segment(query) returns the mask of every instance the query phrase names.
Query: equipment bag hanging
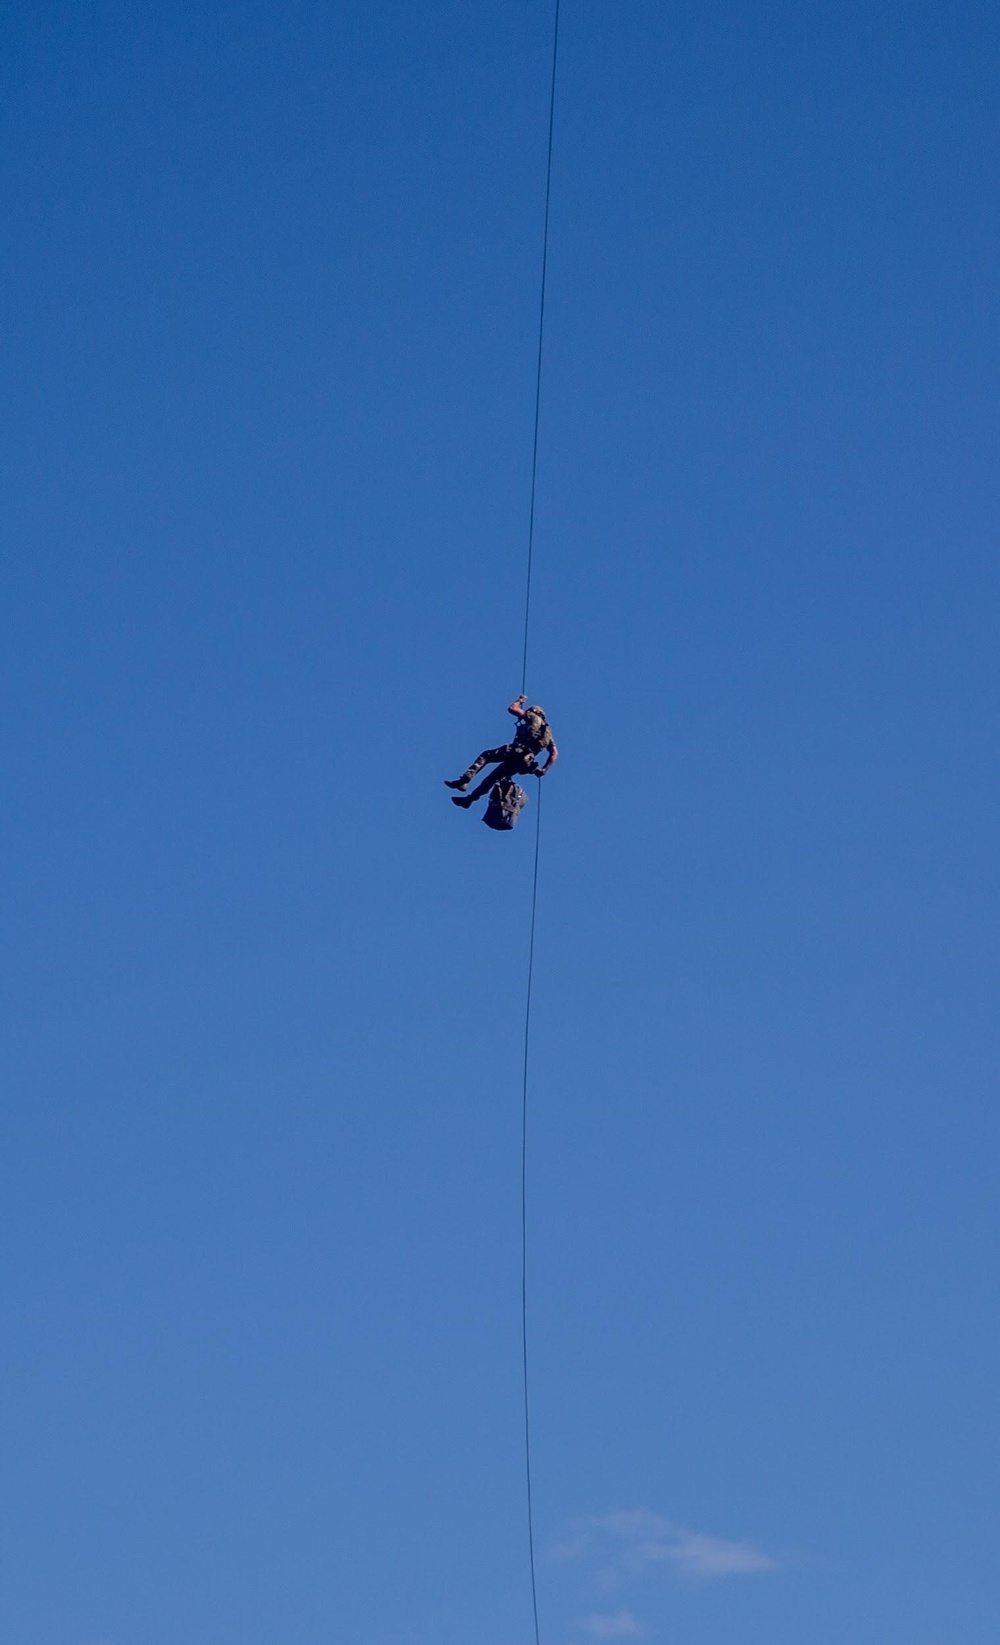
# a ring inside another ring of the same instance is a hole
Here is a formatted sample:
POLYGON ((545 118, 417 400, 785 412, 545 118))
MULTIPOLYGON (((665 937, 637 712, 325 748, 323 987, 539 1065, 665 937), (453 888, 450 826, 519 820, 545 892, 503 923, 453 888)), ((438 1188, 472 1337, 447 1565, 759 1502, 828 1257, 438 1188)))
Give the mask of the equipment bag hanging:
POLYGON ((513 779, 504 779, 495 783, 490 793, 487 807, 482 819, 487 826, 499 831, 509 831, 515 827, 520 812, 528 802, 528 795, 513 779))

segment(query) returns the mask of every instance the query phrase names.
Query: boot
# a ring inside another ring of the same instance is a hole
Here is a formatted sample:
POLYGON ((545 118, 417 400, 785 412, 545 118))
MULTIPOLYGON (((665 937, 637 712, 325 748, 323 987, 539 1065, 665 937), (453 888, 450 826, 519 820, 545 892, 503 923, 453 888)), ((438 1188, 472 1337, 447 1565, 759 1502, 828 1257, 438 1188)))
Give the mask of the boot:
POLYGON ((445 780, 445 784, 448 788, 463 792, 467 789, 470 779, 467 775, 455 780, 445 780))
POLYGON ((452 803, 464 809, 469 808, 474 802, 472 797, 456 795, 451 795, 452 803))

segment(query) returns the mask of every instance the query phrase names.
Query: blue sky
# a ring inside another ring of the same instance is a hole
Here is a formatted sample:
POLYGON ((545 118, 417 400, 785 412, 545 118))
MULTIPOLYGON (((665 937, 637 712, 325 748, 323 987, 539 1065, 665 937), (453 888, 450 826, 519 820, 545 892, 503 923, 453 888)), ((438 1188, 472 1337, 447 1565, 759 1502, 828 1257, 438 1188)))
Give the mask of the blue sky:
MULTIPOLYGON (((441 781, 502 735, 518 684, 551 7, 534 3, 14 4, 2 21, 5 549, 0 574, 3 690, 3 1541, 0 1635, 24 1645, 517 1645, 531 1637, 520 1413, 520 1050, 535 805, 508 838, 451 808, 441 781)), ((563 758, 544 790, 531 1097, 529 1302, 540 1611, 544 1645, 640 1640, 665 1645, 993 1645, 996 1636, 998 875, 996 9, 980 3, 563 3, 529 692, 549 710, 563 758)))

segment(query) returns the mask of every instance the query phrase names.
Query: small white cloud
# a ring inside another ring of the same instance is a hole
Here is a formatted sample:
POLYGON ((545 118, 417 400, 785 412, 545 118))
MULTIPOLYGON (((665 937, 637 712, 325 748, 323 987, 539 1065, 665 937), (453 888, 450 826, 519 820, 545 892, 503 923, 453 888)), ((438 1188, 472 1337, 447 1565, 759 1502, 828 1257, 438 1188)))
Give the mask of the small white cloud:
POLYGON ((733 1541, 690 1531, 646 1510, 635 1510, 593 1518, 556 1552, 561 1559, 586 1558, 600 1563, 607 1578, 622 1580, 640 1575, 657 1566, 665 1566, 692 1579, 712 1580, 730 1576, 758 1574, 777 1569, 777 1561, 750 1543, 733 1541))
POLYGON ((595 1638, 603 1639, 636 1637, 641 1633, 638 1623, 632 1612, 620 1611, 614 1614, 596 1614, 589 1617, 580 1625, 595 1638))
POLYGON ((762 1573, 776 1569, 776 1561, 749 1543, 735 1542, 687 1532, 679 1532, 676 1544, 664 1550, 664 1557, 673 1561, 677 1568, 690 1575, 708 1578, 762 1573))

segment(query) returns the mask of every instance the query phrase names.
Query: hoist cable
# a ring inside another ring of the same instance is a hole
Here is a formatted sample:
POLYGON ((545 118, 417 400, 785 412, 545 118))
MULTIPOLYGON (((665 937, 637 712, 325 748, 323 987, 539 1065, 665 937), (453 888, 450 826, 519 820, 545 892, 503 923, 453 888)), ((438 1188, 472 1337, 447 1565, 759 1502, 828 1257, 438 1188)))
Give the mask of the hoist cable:
POLYGON ((527 1138, 530 1025, 540 845, 541 789, 539 784, 533 869, 525 1015, 522 1093, 521 1224, 522 1269, 521 1302, 525 1466, 526 1474, 529 1559, 535 1645, 539 1645, 539 1631, 535 1560, 530 1439, 527 1313, 527 1138))
MULTIPOLYGON (((541 829, 541 791, 539 786, 535 837, 525 1009, 522 1093, 521 1186, 521 1310, 525 1470, 530 1581, 535 1645, 540 1645, 536 1573, 532 1484, 528 1352, 527 1301, 528 1297, 527 1186, 528 1093, 531 1009, 541 829)), ((521 691, 526 692, 539 433, 554 126, 559 28, 560 0, 555 0, 553 31, 539 309, 527 551, 521 691)))
POLYGON ((529 627, 539 430, 549 226, 559 25, 560 0, 556 0, 553 34, 544 218, 542 245, 538 335, 528 534, 521 692, 526 690, 529 627))

